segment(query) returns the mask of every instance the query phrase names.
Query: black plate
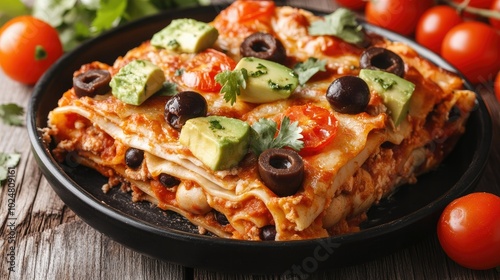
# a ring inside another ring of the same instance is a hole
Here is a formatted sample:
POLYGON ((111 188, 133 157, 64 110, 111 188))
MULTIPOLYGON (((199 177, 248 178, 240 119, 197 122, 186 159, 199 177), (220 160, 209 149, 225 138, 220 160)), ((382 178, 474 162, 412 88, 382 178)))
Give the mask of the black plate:
MULTIPOLYGON (((425 232, 434 229, 439 214, 445 206, 455 198, 472 190, 479 180, 487 158, 492 136, 490 115, 479 95, 477 109, 471 115, 466 132, 454 151, 437 170, 420 177, 417 184, 403 187, 391 197, 369 211, 369 218, 360 232, 322 239, 280 242, 258 242, 231 240, 197 234, 193 226, 177 214, 162 211, 146 203, 132 203, 129 195, 116 190, 104 195, 100 188, 107 180, 92 170, 72 164, 70 156, 62 166, 56 162, 49 151, 49 147, 42 140, 39 128, 45 128, 49 111, 56 107, 61 94, 72 86, 72 73, 83 64, 96 60, 111 63, 119 56, 149 38, 175 18, 188 17, 210 22, 223 7, 209 6, 159 14, 118 28, 84 44, 58 61, 42 78, 35 87, 28 113, 28 131, 35 157, 43 173, 61 199, 79 216, 91 226, 127 247, 155 258, 187 266, 225 271, 268 273, 290 273, 297 269, 304 272, 359 263, 401 248, 416 240, 425 232)), ((453 71, 452 67, 439 57, 406 38, 376 27, 365 25, 367 29, 393 40, 407 42, 423 56, 443 67, 453 71)))

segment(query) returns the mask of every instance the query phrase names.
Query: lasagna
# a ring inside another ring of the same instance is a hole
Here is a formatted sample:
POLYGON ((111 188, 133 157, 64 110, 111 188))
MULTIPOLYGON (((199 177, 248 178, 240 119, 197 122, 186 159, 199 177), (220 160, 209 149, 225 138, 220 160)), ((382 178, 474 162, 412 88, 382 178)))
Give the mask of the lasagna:
MULTIPOLYGON (((465 88, 461 77, 433 65, 404 43, 394 42, 365 31, 351 18, 340 33, 321 32, 321 26, 333 22, 336 15, 320 16, 299 8, 275 5, 273 1, 235 1, 209 23, 195 22, 208 30, 184 48, 181 40, 168 36, 184 36, 191 31, 168 32, 169 26, 116 60, 112 65, 96 61, 81 66, 74 74, 74 86, 62 94, 57 107, 49 113, 45 139, 53 142, 53 156, 63 162, 68 152, 76 155, 78 162, 96 170, 109 179, 103 191, 116 186, 130 193, 132 201, 147 201, 166 211, 175 211, 200 228, 201 233, 208 231, 220 237, 247 240, 296 240, 318 238, 358 231, 368 209, 402 185, 416 182, 417 176, 437 167, 464 132, 466 121, 475 104, 475 94, 465 88), (128 93, 141 84, 138 94, 131 97, 128 93), (359 37, 355 40, 342 34, 346 31, 359 37), (144 82, 133 80, 147 72, 144 82)), ((193 20, 184 19, 173 29, 178 30, 193 20)), ((340 16, 349 17, 349 11, 342 10, 340 16)))

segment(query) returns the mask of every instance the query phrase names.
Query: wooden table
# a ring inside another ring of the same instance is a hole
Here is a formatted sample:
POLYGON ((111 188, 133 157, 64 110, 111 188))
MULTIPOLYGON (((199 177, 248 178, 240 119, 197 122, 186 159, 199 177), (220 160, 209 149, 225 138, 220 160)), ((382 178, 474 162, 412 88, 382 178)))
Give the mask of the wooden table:
MULTIPOLYGON (((6 186, 0 189, 0 279, 234 279, 291 279, 278 275, 264 275, 256 276, 231 274, 188 268, 153 259, 135 252, 117 243, 93 229, 77 217, 56 195, 46 180, 41 174, 30 150, 30 144, 25 127, 13 127, 0 123, 0 151, 22 153, 21 161, 16 168, 17 175, 15 187, 15 220, 9 220, 7 214, 8 194, 6 186), (15 225, 15 243, 9 243, 10 225, 15 225)), ((309 276, 313 279, 500 279, 500 273, 495 270, 475 271, 461 267, 449 259, 441 249, 435 234, 430 234, 411 246, 382 258, 358 265, 333 270, 316 272, 309 276)), ((495 99, 490 83, 476 87, 490 109, 494 124, 492 152, 484 174, 476 190, 487 191, 500 195, 500 173, 498 169, 500 165, 500 105, 495 99)), ((9 80, 0 69, 0 104, 14 102, 27 108, 33 88, 9 80)), ((311 8, 327 11, 331 11, 337 6, 330 0, 310 0, 306 3, 297 0, 286 3, 306 5, 311 8)))

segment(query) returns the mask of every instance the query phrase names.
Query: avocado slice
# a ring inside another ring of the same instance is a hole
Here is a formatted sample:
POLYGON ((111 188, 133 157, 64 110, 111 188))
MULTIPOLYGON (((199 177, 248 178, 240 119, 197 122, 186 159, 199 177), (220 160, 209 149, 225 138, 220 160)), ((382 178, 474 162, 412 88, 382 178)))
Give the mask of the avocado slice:
POLYGON ((112 90, 112 94, 123 102, 129 104, 138 106, 151 96, 162 88, 163 84, 166 80, 163 70, 148 60, 133 60, 123 67, 120 70, 110 81, 110 86, 112 90))
POLYGON ((409 110, 410 100, 415 88, 414 84, 394 74, 387 72, 378 70, 362 69, 359 74, 359 77, 367 83, 370 89, 378 93, 382 98, 384 103, 389 110, 389 112, 394 123, 397 127, 406 117, 409 110))
POLYGON ((214 44, 217 39, 219 34, 216 28, 206 23, 191 19, 184 18, 180 19, 172 20, 170 24, 152 36, 151 45, 161 48, 176 52, 187 53, 197 53, 210 47, 214 44))
POLYGON ((193 155, 213 170, 221 170, 228 169, 237 165, 247 153, 250 139, 250 126, 245 122, 237 119, 220 116, 210 116, 206 117, 200 117, 191 119, 186 122, 183 127, 180 134, 179 140, 181 144, 189 148, 193 155))
POLYGON ((285 66, 275 62, 252 57, 243 57, 238 63, 235 68, 235 70, 246 69, 248 76, 246 83, 246 87, 241 89, 239 98, 244 101, 252 103, 265 103, 288 98, 298 85, 298 78, 293 70, 285 66))

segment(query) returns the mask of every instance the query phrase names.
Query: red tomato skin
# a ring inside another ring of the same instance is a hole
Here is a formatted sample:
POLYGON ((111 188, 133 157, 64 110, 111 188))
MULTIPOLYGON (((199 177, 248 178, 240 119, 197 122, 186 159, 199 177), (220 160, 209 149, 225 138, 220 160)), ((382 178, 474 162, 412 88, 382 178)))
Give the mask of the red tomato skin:
POLYGON ((444 251, 452 260, 465 267, 478 270, 490 269, 500 265, 500 197, 490 193, 480 192, 476 192, 459 198, 453 201, 444 209, 437 226, 437 233, 439 241, 444 251))
POLYGON ((499 73, 498 73, 494 82, 494 90, 496 97, 499 103, 500 101, 500 70, 499 73))
POLYGON ((298 153, 302 156, 307 156, 316 154, 333 141, 336 135, 338 126, 338 121, 330 110, 311 104, 304 105, 299 105, 293 106, 287 109, 283 114, 289 117, 290 121, 298 121, 298 126, 302 128, 302 131, 304 146, 298 153))
MULTIPOLYGON (((495 29, 500 30, 500 19, 498 19, 490 18, 489 21, 490 23, 495 29)), ((500 13, 500 0, 497 0, 493 2, 490 8, 490 10, 492 10, 496 11, 500 13)))
POLYGON ((416 27, 415 38, 418 43, 426 47, 436 53, 440 54, 443 40, 447 32, 452 28, 462 22, 462 19, 455 9, 449 6, 443 5, 435 6, 427 10, 420 18, 416 27))
POLYGON ((335 2, 343 7, 355 10, 360 10, 364 9, 367 3, 367 1, 365 0, 337 0, 333 2, 335 2))
POLYGON ((215 77, 217 74, 226 70, 233 70, 236 65, 236 62, 225 54, 214 49, 208 49, 195 55, 184 67, 184 73, 180 76, 180 80, 178 82, 191 89, 206 92, 219 92, 222 86, 215 81, 215 77))
POLYGON ((372 0, 367 3, 365 10, 365 15, 367 22, 375 25, 380 26, 400 34, 407 36, 411 35, 414 33, 418 20, 426 10, 433 6, 434 2, 433 0, 372 0))
POLYGON ((19 16, 7 22, 0 30, 0 64, 6 75, 15 80, 24 84, 31 85, 35 84, 42 75, 63 53, 63 48, 57 31, 51 26, 43 21, 30 16, 19 16), (35 51, 37 46, 41 46, 47 54, 46 58, 38 60, 35 59, 35 51))
POLYGON ((442 57, 447 60, 461 72, 470 82, 474 83, 485 82, 492 79, 496 73, 500 70, 500 35, 489 25, 479 22, 472 21, 470 22, 464 22, 454 27, 448 32, 443 40, 441 51, 442 57))

